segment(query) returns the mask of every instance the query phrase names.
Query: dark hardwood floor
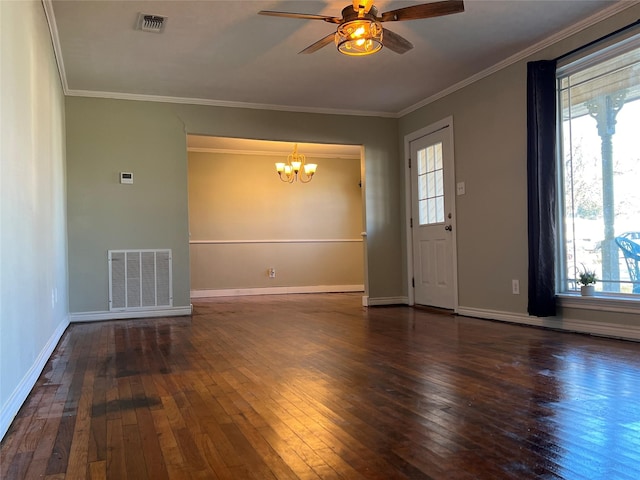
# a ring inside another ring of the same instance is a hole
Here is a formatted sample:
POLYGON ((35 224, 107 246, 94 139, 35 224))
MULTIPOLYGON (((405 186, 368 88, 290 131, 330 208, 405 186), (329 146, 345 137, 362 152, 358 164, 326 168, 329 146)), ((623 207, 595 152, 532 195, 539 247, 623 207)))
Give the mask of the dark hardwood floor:
POLYGON ((335 479, 640 479, 640 344, 466 318, 403 307, 361 308, 359 294, 333 294, 230 298, 196 302, 194 316, 70 325, 1 445, 1 479, 335 479))

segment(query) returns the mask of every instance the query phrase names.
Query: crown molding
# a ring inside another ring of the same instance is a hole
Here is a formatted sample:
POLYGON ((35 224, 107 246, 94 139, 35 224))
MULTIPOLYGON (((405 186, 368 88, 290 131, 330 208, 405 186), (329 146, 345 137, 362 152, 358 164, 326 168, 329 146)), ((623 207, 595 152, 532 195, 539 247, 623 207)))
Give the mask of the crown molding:
POLYGON ((373 117, 396 118, 396 113, 384 112, 336 109, 328 108, 310 107, 288 106, 254 103, 228 101, 209 99, 163 96, 124 93, 118 92, 109 92, 68 89, 64 93, 69 96, 127 100, 180 104, 184 104, 234 108, 278 111, 328 115, 363 116, 373 117))
POLYGON ((419 102, 397 112, 384 112, 296 106, 288 106, 195 98, 149 95, 69 89, 61 50, 61 46, 53 9, 52 0, 41 0, 43 5, 50 32, 55 55, 64 94, 68 96, 168 103, 263 110, 313 114, 355 116, 390 118, 398 119, 497 72, 585 29, 593 25, 640 3, 640 0, 621 0, 609 7, 521 51, 498 63, 419 102))
POLYGON ((52 0, 42 0, 42 4, 49 29, 58 71, 64 94, 67 95, 69 90, 66 75, 57 26, 53 9, 52 0))
POLYGON ((534 54, 550 46, 590 27, 597 23, 640 3, 638 0, 620 0, 613 5, 543 40, 474 75, 443 90, 397 113, 396 118, 400 118, 459 90, 529 57, 534 54))
POLYGON ((53 7, 53 0, 41 0, 49 28, 59 74, 65 96, 97 98, 167 103, 197 105, 221 107, 277 111, 314 114, 375 117, 390 118, 398 118, 394 112, 385 112, 339 109, 314 107, 288 106, 255 103, 239 102, 210 99, 133 94, 118 92, 111 92, 70 89, 68 83, 63 59, 62 50, 53 7))

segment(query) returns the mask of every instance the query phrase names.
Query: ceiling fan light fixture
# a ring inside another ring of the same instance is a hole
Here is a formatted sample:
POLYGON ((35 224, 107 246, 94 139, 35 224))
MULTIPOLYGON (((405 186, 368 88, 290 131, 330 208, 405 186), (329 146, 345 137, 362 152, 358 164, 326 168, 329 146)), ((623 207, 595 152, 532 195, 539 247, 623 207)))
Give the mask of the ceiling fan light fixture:
POLYGON ((346 22, 338 26, 335 36, 335 43, 339 52, 350 56, 363 56, 375 53, 382 48, 383 27, 380 22, 364 18, 366 19, 358 19, 346 22))

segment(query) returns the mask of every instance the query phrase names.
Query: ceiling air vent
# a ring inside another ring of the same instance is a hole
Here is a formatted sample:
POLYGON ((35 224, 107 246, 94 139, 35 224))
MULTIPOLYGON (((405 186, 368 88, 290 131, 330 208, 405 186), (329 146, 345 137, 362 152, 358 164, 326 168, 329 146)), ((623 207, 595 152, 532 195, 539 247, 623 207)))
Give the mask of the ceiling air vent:
POLYGON ((140 13, 138 19, 138 29, 148 32, 161 33, 163 32, 166 23, 167 17, 156 15, 140 13))

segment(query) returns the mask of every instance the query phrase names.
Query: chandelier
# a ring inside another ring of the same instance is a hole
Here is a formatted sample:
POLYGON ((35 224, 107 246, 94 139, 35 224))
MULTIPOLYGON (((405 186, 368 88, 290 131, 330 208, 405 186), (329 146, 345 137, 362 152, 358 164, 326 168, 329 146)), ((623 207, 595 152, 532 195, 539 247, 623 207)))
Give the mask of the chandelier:
POLYGON ((277 172, 281 181, 289 183, 292 183, 299 180, 301 183, 306 183, 310 182, 317 169, 317 164, 312 163, 308 164, 305 163, 305 155, 297 153, 298 145, 295 144, 293 152, 287 156, 287 163, 277 163, 275 164, 277 172))

